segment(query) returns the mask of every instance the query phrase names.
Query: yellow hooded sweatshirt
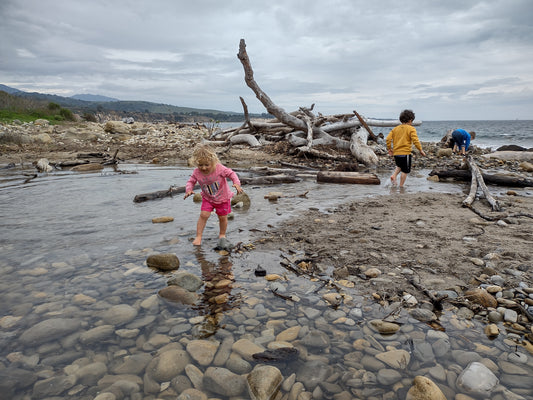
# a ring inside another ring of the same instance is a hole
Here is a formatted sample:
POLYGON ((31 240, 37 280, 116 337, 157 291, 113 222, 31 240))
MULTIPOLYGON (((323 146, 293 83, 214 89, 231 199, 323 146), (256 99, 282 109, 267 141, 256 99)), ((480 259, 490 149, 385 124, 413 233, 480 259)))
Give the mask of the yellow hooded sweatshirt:
POLYGON ((393 155, 407 155, 411 154, 412 150, 413 143, 419 151, 422 152, 422 147, 417 135, 416 129, 412 126, 408 124, 401 124, 392 129, 386 138, 386 142, 387 150, 393 149, 393 155))

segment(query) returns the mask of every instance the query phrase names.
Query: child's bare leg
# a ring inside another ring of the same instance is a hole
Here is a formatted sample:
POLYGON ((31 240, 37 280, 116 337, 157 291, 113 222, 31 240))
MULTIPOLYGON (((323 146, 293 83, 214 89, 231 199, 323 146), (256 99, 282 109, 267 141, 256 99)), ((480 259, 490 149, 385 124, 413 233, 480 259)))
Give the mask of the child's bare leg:
POLYGON ((219 234, 219 238, 225 238, 226 236, 226 232, 228 224, 228 219, 227 215, 221 216, 219 214, 219 227, 220 231, 219 234))
POLYGON ((398 167, 396 167, 393 174, 392 174, 390 178, 392 185, 396 185, 396 179, 398 174, 400 173, 401 169, 398 167))
POLYGON ((211 213, 207 211, 201 211, 200 216, 197 223, 197 227, 196 236, 192 244, 195 245, 200 245, 202 241, 203 232, 207 223, 207 221, 211 213))
POLYGON ((400 176, 400 183, 399 187, 401 188, 403 187, 407 177, 407 173, 402 172, 400 176))

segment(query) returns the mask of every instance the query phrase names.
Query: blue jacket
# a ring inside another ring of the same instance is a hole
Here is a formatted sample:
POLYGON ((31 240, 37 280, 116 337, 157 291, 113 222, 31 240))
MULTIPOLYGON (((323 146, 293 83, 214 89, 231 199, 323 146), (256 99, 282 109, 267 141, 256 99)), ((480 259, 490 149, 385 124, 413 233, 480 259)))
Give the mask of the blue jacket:
POLYGON ((466 130, 462 129, 457 129, 452 132, 452 137, 459 148, 464 147, 465 147, 465 151, 468 150, 470 143, 471 139, 471 135, 466 130))

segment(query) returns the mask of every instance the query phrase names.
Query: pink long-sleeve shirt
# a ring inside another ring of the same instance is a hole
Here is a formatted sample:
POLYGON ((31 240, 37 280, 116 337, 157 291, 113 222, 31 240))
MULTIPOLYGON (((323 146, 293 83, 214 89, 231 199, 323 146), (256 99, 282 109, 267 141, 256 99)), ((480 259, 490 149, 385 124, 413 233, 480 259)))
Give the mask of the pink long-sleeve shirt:
POLYGON ((218 162, 213 173, 206 175, 204 174, 196 167, 186 184, 186 192, 192 191, 196 183, 200 185, 202 197, 211 202, 217 204, 225 202, 231 199, 234 194, 230 189, 230 187, 227 182, 227 177, 235 184, 240 186, 240 181, 236 173, 231 169, 219 163, 218 162))

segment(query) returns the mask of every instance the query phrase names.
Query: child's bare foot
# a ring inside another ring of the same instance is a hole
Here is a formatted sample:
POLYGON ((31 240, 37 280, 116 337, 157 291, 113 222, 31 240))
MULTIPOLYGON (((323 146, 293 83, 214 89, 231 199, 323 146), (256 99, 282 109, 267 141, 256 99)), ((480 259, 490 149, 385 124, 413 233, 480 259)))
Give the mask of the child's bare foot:
POLYGON ((396 186, 396 178, 395 176, 391 176, 390 178, 391 182, 392 185, 395 186, 396 186))
POLYGON ((191 243, 196 246, 197 246, 201 245, 202 239, 203 238, 195 238, 193 242, 191 243))

